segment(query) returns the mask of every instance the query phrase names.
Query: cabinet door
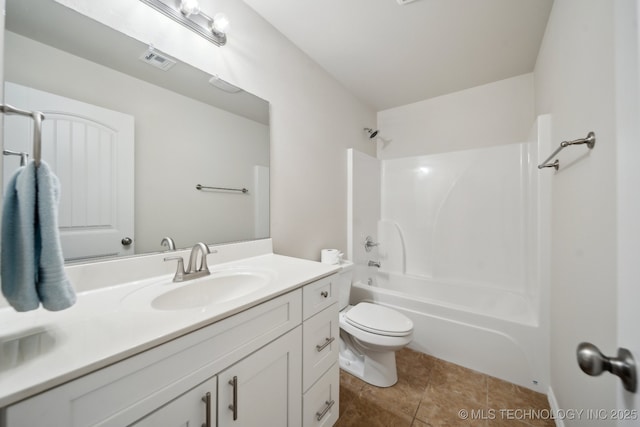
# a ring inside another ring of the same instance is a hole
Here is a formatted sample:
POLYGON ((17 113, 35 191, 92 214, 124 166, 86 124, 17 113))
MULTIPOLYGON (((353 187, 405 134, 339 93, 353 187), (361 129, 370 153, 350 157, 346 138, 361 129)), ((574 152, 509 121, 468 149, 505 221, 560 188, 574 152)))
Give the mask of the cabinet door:
POLYGON ((252 427, 259 426, 298 427, 302 424, 301 413, 301 355, 302 334, 300 326, 247 357, 219 374, 219 427, 252 427))
POLYGON ((216 395, 217 377, 214 376, 206 381, 190 390, 138 421, 132 424, 132 426, 139 427, 155 427, 159 426, 172 427, 207 426, 214 426, 216 417, 216 395))

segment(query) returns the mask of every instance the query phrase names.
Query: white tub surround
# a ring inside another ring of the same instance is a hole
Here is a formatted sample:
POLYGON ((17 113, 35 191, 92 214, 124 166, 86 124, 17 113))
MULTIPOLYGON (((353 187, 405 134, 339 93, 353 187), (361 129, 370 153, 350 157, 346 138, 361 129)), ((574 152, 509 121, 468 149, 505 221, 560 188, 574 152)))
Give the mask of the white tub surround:
POLYGON ((360 153, 350 153, 350 243, 348 257, 355 259, 356 267, 351 303, 370 301, 389 306, 405 314, 414 322, 414 339, 410 347, 432 355, 545 393, 549 375, 548 346, 549 308, 550 175, 536 167, 551 151, 549 116, 540 116, 532 128, 527 142, 507 144, 484 148, 402 158, 378 160, 360 153), (363 242, 368 234, 380 245, 367 252, 363 242), (365 197, 377 191, 379 208, 365 197))
MULTIPOLYGON (((217 253, 207 256, 211 272, 228 269, 243 269, 263 272, 271 277, 269 284, 252 293, 229 301, 200 308, 174 311, 153 309, 143 304, 136 306, 122 303, 128 296, 160 280, 169 280, 168 286, 177 285, 170 281, 175 271, 175 262, 163 262, 166 253, 113 261, 108 261, 68 267, 68 271, 78 291, 78 302, 70 309, 60 312, 34 311, 20 314, 8 307, 0 309, 0 408, 6 406, 153 348, 244 311, 338 271, 339 267, 273 254, 271 250, 271 239, 216 246, 217 253)), ((187 258, 188 251, 171 252, 187 258)))

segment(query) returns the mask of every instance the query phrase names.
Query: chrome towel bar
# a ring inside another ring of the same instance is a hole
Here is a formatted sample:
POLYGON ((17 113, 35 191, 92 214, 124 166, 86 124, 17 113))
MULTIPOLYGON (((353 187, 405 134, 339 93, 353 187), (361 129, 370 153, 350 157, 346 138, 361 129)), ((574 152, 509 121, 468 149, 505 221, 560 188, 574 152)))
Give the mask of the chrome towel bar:
POLYGON ((197 190, 209 189, 212 190, 229 191, 247 193, 249 192, 249 190, 245 188, 240 189, 228 188, 220 187, 204 186, 200 184, 197 184, 196 187, 197 190))
POLYGON ((33 152, 33 157, 36 167, 39 166, 41 158, 42 123, 45 118, 44 113, 37 111, 30 111, 19 109, 7 104, 0 104, 0 112, 9 115, 18 115, 30 117, 34 120, 34 129, 33 152))
POLYGON ((579 145, 586 144, 589 149, 593 149, 596 141, 596 137, 594 132, 589 132, 586 138, 582 138, 571 141, 565 141, 561 142, 559 147, 544 161, 539 165, 538 164, 538 169, 553 167, 557 170, 559 169, 559 161, 557 158, 554 162, 550 163, 548 162, 554 157, 562 150, 566 147, 573 145, 579 145))

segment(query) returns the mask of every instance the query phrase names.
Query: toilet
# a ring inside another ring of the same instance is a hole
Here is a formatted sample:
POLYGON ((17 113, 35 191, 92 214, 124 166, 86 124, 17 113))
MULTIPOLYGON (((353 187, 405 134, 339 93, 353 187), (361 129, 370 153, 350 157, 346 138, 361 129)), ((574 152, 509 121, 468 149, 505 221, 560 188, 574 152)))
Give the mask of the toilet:
POLYGON ((385 306, 367 302, 361 302, 355 305, 348 305, 353 274, 353 263, 349 261, 343 261, 338 279, 338 288, 340 339, 339 364, 342 369, 370 384, 380 387, 388 387, 394 385, 397 381, 397 374, 395 352, 409 344, 413 337, 413 324, 411 320, 401 313, 385 306))

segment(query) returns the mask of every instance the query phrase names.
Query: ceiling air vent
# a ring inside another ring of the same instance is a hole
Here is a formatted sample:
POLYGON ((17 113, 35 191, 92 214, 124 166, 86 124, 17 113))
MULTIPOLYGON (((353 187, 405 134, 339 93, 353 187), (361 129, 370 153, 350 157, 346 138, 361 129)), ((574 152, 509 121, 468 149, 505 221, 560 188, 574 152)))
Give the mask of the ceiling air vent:
POLYGON ((160 69, 164 71, 169 70, 172 66, 176 64, 176 61, 164 54, 156 50, 152 47, 151 47, 139 57, 140 60, 160 69))

